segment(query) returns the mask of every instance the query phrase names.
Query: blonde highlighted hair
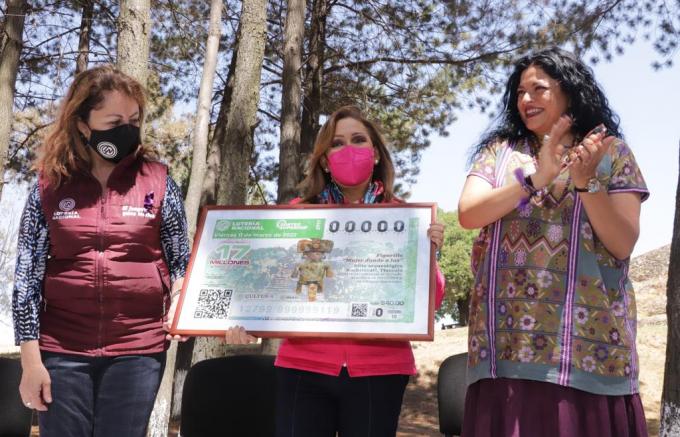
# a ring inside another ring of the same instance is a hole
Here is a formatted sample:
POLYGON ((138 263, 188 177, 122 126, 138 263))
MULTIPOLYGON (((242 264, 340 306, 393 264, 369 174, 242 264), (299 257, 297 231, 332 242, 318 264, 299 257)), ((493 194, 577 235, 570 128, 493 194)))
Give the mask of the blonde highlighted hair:
MULTIPOLYGON (((104 65, 89 69, 78 74, 74 79, 61 103, 57 117, 42 146, 36 168, 51 186, 57 187, 69 179, 74 173, 91 171, 91 158, 83 136, 78 129, 78 120, 87 123, 91 111, 101 104, 107 92, 118 91, 135 100, 139 106, 139 117, 143 120, 146 104, 145 89, 139 82, 110 65, 104 65)), ((141 144, 136 153, 145 158, 155 158, 155 153, 148 147, 141 144)))
POLYGON ((373 147, 378 153, 379 161, 373 172, 372 180, 380 180, 384 187, 384 201, 389 202, 396 198, 394 194, 394 186, 395 172, 393 163, 384 138, 377 124, 367 119, 359 108, 352 106, 344 106, 333 112, 318 132, 315 144, 308 163, 308 171, 304 180, 298 186, 302 194, 302 202, 309 203, 314 203, 317 197, 331 180, 330 175, 321 167, 321 158, 325 156, 332 144, 337 124, 341 119, 351 118, 362 123, 368 131, 373 147))

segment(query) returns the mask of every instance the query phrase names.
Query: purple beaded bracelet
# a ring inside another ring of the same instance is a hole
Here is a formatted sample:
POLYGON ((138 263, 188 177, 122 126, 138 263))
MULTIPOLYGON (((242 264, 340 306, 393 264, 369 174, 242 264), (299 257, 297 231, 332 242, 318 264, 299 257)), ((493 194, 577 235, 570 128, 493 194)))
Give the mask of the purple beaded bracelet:
POLYGON ((533 182, 530 177, 530 175, 525 176, 524 172, 522 168, 518 168, 514 170, 514 175, 516 179, 522 188, 528 195, 527 197, 521 199, 518 206, 523 207, 529 203, 530 199, 538 193, 538 190, 534 187, 533 182))

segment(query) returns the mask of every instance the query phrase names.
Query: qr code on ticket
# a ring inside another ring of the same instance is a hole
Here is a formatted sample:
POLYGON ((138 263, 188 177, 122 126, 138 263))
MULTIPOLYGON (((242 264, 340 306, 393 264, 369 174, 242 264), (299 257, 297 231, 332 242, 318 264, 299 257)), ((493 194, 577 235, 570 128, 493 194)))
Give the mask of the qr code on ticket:
POLYGON ((197 307, 194 313, 194 318, 199 319, 225 319, 228 317, 230 304, 233 291, 234 290, 228 289, 210 288, 212 289, 201 289, 198 296, 197 307))
POLYGON ((352 303, 351 308, 351 316, 353 317, 357 317, 362 318, 367 317, 368 309, 368 304, 366 303, 352 303))

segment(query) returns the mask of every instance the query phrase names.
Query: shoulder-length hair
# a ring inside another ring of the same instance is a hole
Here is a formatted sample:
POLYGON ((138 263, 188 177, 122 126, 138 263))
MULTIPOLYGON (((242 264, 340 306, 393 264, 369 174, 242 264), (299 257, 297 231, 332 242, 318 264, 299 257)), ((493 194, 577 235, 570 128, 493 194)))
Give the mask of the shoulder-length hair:
MULTIPOLYGON (((140 120, 143 120, 146 105, 145 90, 139 82, 110 65, 104 65, 89 69, 78 74, 74 79, 61 103, 57 117, 41 148, 41 152, 36 167, 41 174, 54 188, 71 178, 74 173, 90 171, 92 163, 85 141, 77 126, 78 120, 87 123, 91 112, 101 104, 107 92, 118 91, 123 93, 136 101, 139 106, 140 120)), ((155 157, 155 153, 147 146, 140 145, 136 153, 143 158, 155 157)))
POLYGON ((387 203, 395 199, 394 188, 395 171, 392 159, 386 145, 386 141, 382 135, 378 126, 364 116, 360 109, 354 106, 344 106, 332 113, 320 130, 317 136, 313 151, 309 159, 307 175, 298 187, 302 193, 302 202, 315 202, 316 198, 331 181, 330 174, 324 171, 321 165, 321 160, 332 145, 337 124, 341 119, 352 118, 362 123, 368 131, 373 146, 378 153, 379 161, 373 171, 372 180, 379 180, 383 183, 384 189, 383 197, 387 203))
POLYGON ((551 47, 520 58, 514 65, 513 71, 507 81, 502 102, 503 111, 474 148, 470 157, 471 161, 482 151, 491 144, 504 141, 516 142, 527 139, 538 145, 538 140, 532 132, 528 130, 521 119, 517 105, 517 91, 522 73, 531 65, 539 67, 553 79, 558 82, 561 90, 569 100, 567 112, 572 118, 571 131, 577 141, 581 140, 588 132, 600 124, 605 124, 608 134, 623 138, 619 118, 610 107, 607 99, 594 77, 593 71, 573 54, 557 47, 551 47))

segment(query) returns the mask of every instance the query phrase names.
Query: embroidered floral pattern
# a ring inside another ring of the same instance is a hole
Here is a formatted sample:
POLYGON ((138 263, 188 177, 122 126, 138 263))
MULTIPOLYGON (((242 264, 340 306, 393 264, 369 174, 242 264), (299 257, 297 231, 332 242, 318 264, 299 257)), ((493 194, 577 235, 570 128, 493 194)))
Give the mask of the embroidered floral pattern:
POLYGON ((545 288, 549 287, 552 283, 553 279, 551 273, 545 270, 541 270, 536 275, 538 283, 539 286, 545 288))
POLYGON ((476 338, 474 336, 470 338, 469 349, 473 352, 477 352, 479 348, 479 344, 476 338))
POLYGON ((534 283, 528 283, 525 289, 525 293, 527 297, 531 299, 535 299, 537 297, 538 291, 538 286, 534 283))
POLYGON ((619 330, 615 328, 613 328, 609 330, 609 341, 613 344, 619 344, 621 341, 621 334, 619 334, 619 330))
POLYGON ((624 306, 622 301, 616 301, 612 303, 611 307, 611 311, 614 316, 619 317, 623 317, 625 313, 625 311, 624 306))
POLYGON ((533 336, 533 345, 536 350, 544 350, 547 344, 547 340, 545 336, 541 334, 537 334, 533 336))
POLYGON ((529 315, 524 315, 520 320, 520 328, 524 330, 533 330, 536 323, 536 319, 533 317, 529 315))
POLYGON ((596 364, 595 359, 591 356, 587 356, 582 359, 582 367, 585 371, 589 372, 593 372, 596 368, 596 364))
MULTIPOLYGON (((569 360, 568 368, 583 385, 574 387, 585 390, 590 389, 589 378, 628 378, 623 384, 635 390, 637 376, 631 331, 627 326, 635 326, 635 301, 630 283, 624 276, 626 263, 615 259, 597 239, 582 207, 575 222, 576 200, 570 186, 559 200, 547 195, 542 205, 526 204, 506 215, 498 228, 490 225, 483 229, 473 248, 472 264, 476 280, 471 298, 470 329, 470 365, 479 376, 490 363, 475 367, 490 358, 489 329, 493 329, 495 360, 504 364, 497 367, 498 377, 511 377, 517 366, 523 366, 522 375, 537 365, 541 366, 534 374, 536 379, 554 382, 545 376, 547 365, 551 375, 559 374, 566 356, 569 360), (493 236, 499 245, 496 250, 497 259, 490 259, 493 229, 499 229, 500 235, 493 236), (493 300, 495 309, 491 327, 486 305, 493 300), (570 350, 564 354, 565 335, 570 335, 570 350), (574 301, 568 309, 565 304, 569 295, 574 301), (495 288, 489 291, 488 284, 493 276, 495 288), (565 317, 569 317, 569 332, 565 331, 565 317), (569 270, 572 264, 577 269, 572 276, 569 270), (492 266, 496 266, 496 272, 487 271, 492 266)), ((520 166, 530 170, 532 159, 525 143, 512 146, 500 144, 484 150, 473 162, 471 173, 493 184, 504 185, 515 183, 513 171, 520 166), (501 170, 497 159, 500 155, 508 165, 501 170)), ((609 191, 635 191, 646 197, 646 186, 632 153, 621 141, 612 146, 598 168, 598 177, 609 191)))
POLYGON ((518 355, 521 362, 530 362, 533 360, 534 356, 534 352, 532 348, 528 346, 523 346, 520 350, 518 355))
POLYGON ((599 345, 595 347, 595 357, 598 361, 603 362, 608 358, 609 354, 607 347, 602 345, 599 345))
POLYGON ((541 235, 541 225, 539 221, 537 220, 530 220, 526 228, 526 232, 529 237, 535 238, 541 235))
POLYGON ((560 242, 563 238, 563 227, 560 225, 550 225, 548 228, 548 238, 551 242, 555 243, 560 242))
POLYGON ((575 309, 575 318, 577 322, 578 323, 582 325, 586 323, 588 321, 589 315, 588 311, 586 308, 580 307, 575 309))
POLYGON ((523 286, 525 283, 527 279, 527 270, 523 269, 517 269, 513 278, 515 283, 519 286, 523 286))
POLYGON ((588 240, 592 240, 593 238, 593 234, 591 225, 587 222, 583 222, 581 226, 581 234, 584 239, 588 240))
POLYGON ((519 216, 525 218, 530 217, 534 208, 532 204, 528 203, 523 205, 519 208, 519 216))
POLYGON ((499 306, 498 309, 499 314, 503 315, 507 314, 507 308, 506 304, 502 302, 499 306))
POLYGON ((518 222, 514 222, 510 225, 509 229, 508 234, 513 241, 517 240, 521 235, 521 227, 519 223, 518 222))

